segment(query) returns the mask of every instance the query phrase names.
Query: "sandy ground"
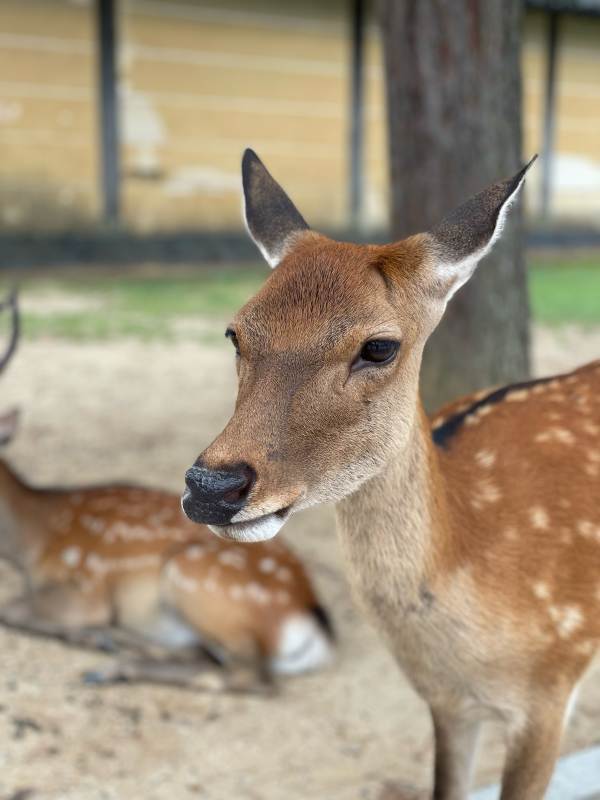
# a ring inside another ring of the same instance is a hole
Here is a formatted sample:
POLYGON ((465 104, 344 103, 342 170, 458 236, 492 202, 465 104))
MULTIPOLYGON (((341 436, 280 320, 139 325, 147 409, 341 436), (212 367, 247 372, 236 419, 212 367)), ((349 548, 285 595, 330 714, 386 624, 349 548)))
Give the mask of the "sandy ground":
MULTIPOLYGON (((30 797, 77 800, 159 800, 163 798, 217 800, 351 800, 379 798, 386 781, 400 778, 419 787, 430 785, 432 747, 429 715, 373 632, 354 612, 343 573, 330 507, 320 507, 292 518, 282 534, 303 554, 325 603, 331 610, 340 636, 337 663, 329 671, 287 681, 281 695, 273 699, 199 694, 177 689, 139 685, 99 688, 82 685, 81 673, 103 662, 107 657, 0 630, 0 800, 30 797)), ((17 406, 22 410, 21 431, 5 455, 22 472, 39 485, 88 483, 126 479, 181 491, 184 471, 230 417, 235 395, 235 377, 230 348, 184 341, 173 344, 127 342, 88 344, 40 341, 23 343, 2 383, 2 410, 17 406)), ((600 330, 587 331, 569 328, 556 332, 537 328, 534 335, 536 373, 560 372, 600 355, 600 330)), ((565 738, 564 752, 600 741, 600 668, 591 672, 582 689, 578 708, 565 738)), ((477 786, 497 779, 503 740, 493 727, 485 735, 476 772, 477 786)), ((7 566, 0 573, 0 602, 19 591, 19 579, 7 566)))

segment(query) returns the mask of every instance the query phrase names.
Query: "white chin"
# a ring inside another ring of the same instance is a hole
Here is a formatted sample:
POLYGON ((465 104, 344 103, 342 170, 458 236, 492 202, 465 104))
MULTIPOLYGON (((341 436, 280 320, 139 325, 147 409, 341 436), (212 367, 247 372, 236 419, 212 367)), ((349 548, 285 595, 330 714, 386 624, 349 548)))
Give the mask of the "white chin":
POLYGON ((279 531, 285 522, 288 515, 283 516, 276 513, 272 513, 252 520, 228 524, 224 526, 211 525, 207 526, 216 534, 222 538, 235 541, 248 543, 262 541, 273 538, 279 531))

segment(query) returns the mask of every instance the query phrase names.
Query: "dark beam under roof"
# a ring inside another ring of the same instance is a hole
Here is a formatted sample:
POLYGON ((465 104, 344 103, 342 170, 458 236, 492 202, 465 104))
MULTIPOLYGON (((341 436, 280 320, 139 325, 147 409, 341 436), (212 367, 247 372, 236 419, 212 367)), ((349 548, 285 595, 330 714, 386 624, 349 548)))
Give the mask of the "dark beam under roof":
POLYGON ((551 12, 569 13, 574 14, 600 16, 600 0, 526 0, 526 7, 530 9, 536 9, 551 12))

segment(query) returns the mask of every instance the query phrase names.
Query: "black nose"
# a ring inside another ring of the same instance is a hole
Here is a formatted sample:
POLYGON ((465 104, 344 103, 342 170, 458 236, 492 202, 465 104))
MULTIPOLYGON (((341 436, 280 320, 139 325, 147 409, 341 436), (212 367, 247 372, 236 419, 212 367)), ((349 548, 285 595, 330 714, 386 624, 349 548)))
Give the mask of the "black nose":
POLYGON ((206 524, 225 525, 244 507, 251 489, 256 479, 256 474, 250 466, 244 463, 216 470, 209 469, 200 459, 187 472, 185 478, 187 488, 183 496, 182 505, 187 516, 195 522, 206 524))

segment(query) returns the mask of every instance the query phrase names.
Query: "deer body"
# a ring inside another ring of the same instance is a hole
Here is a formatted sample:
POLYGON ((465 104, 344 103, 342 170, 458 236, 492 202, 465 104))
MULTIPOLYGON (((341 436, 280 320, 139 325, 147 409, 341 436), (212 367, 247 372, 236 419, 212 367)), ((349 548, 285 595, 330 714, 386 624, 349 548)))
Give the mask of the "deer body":
POLYGON ((207 528, 200 528, 184 517, 178 495, 132 486, 109 486, 79 490, 36 490, 26 485, 0 459, 0 501, 4 514, 0 552, 24 570, 29 593, 5 612, 3 621, 42 633, 62 630, 74 632, 73 641, 78 641, 77 630, 92 627, 122 629, 173 652, 204 644, 227 658, 261 662, 272 672, 299 672, 326 663, 330 655, 330 644, 320 608, 301 562, 282 543, 270 542, 247 547, 216 539, 207 528))
POLYGON ((322 501, 336 501, 339 536, 356 602, 378 630, 419 693, 430 705, 435 730, 435 800, 466 800, 480 720, 493 716, 506 722, 508 747, 500 800, 541 800, 551 777, 569 701, 600 643, 600 362, 561 377, 491 391, 457 401, 427 420, 419 402, 418 381, 423 347, 449 302, 499 236, 507 210, 524 180, 526 170, 478 194, 427 233, 384 247, 344 245, 313 232, 252 151, 246 151, 242 166, 248 228, 274 270, 262 289, 240 310, 227 331, 235 346, 239 379, 238 399, 233 419, 187 473, 183 507, 189 517, 229 540, 260 541, 274 536, 291 513, 322 501))

